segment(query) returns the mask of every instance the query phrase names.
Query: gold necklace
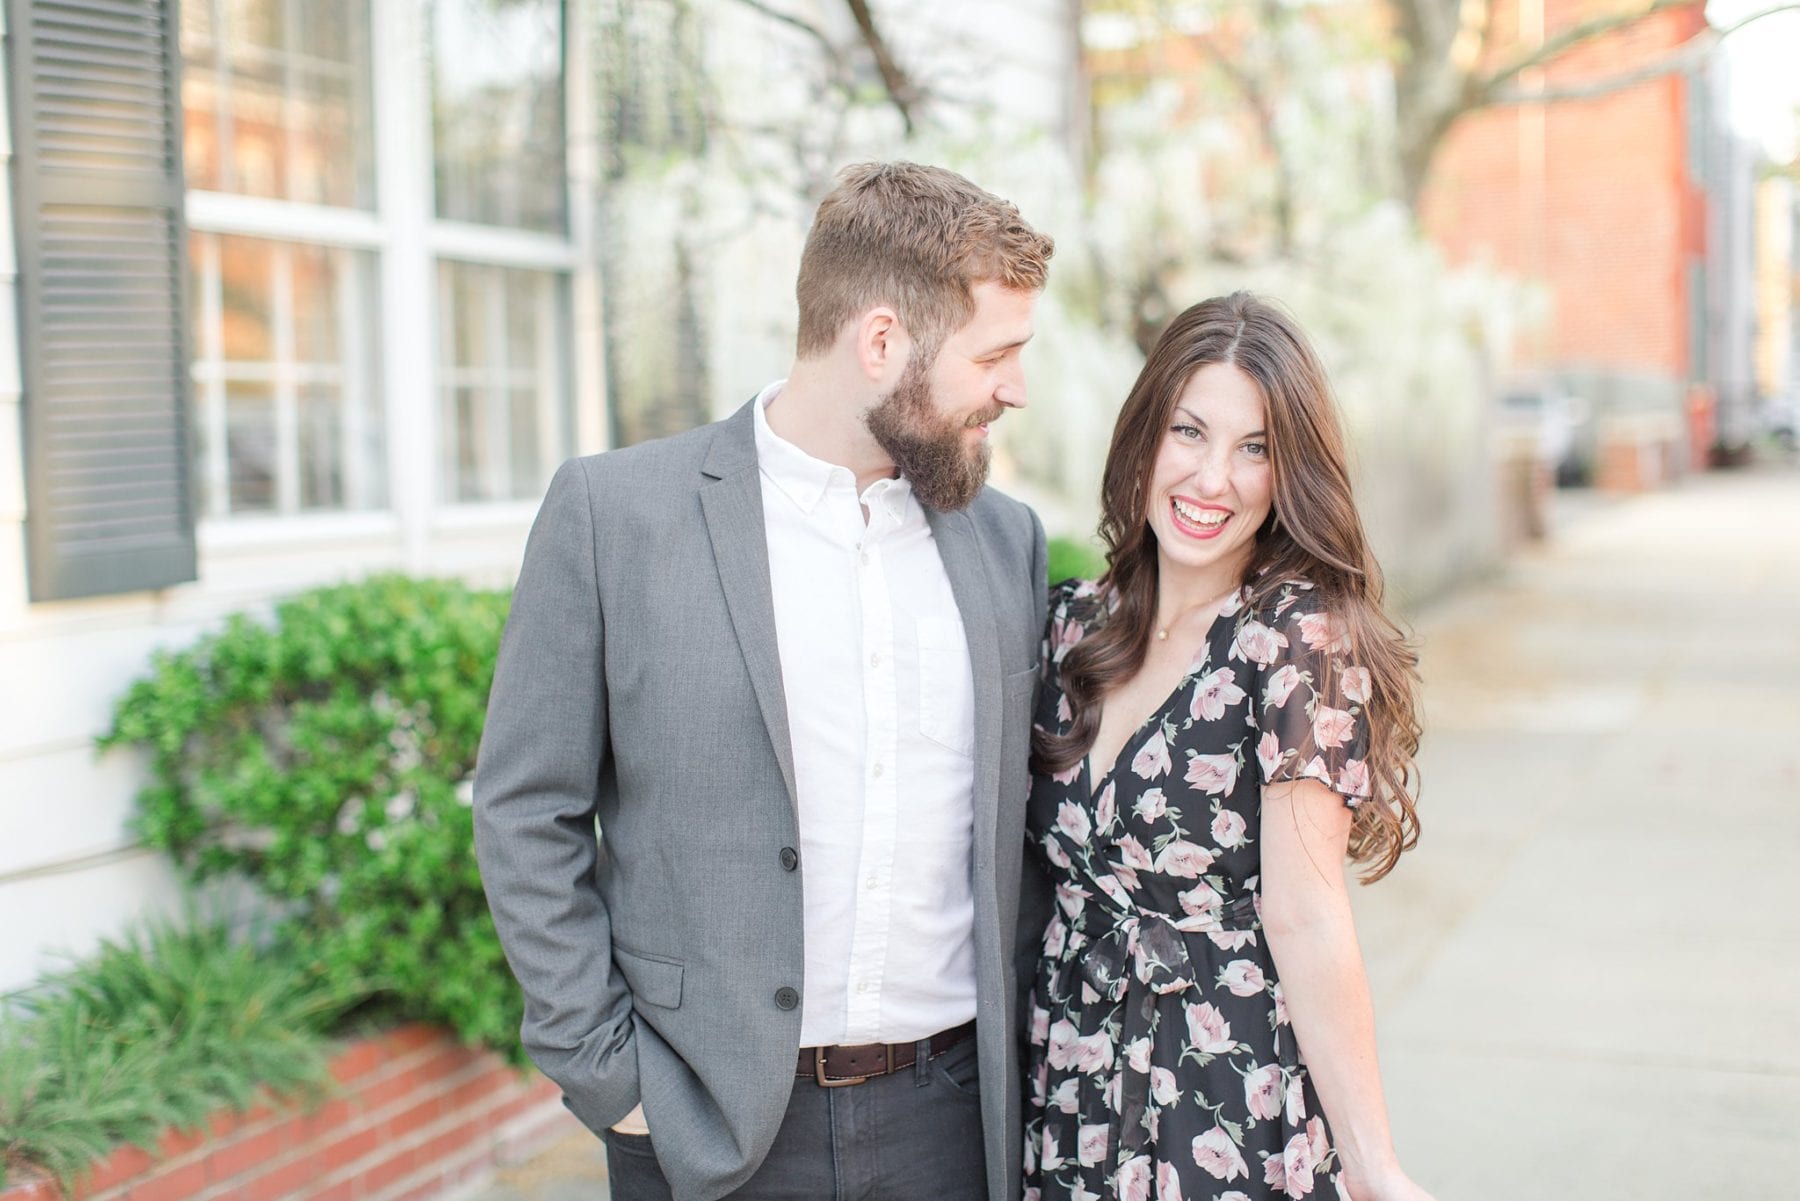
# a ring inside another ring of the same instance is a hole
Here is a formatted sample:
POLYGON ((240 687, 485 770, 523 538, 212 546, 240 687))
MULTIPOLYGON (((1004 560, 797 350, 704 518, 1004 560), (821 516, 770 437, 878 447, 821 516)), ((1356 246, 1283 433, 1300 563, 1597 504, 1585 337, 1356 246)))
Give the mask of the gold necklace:
POLYGON ((1167 641, 1169 630, 1196 612, 1219 605, 1238 591, 1241 586, 1235 586, 1207 601, 1191 606, 1184 610, 1172 621, 1156 630, 1157 641, 1167 641))

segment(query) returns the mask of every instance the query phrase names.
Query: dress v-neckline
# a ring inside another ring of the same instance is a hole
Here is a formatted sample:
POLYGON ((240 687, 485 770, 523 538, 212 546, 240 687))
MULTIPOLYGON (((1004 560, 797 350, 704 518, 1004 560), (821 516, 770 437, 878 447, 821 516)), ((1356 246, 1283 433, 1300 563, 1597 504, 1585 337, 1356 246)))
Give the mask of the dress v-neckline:
POLYGON ((1211 663, 1213 632, 1218 623, 1227 615, 1220 612, 1208 627, 1201 649, 1161 703, 1128 734, 1105 773, 1095 779, 1092 749, 1082 758, 1083 780, 1089 802, 1098 797, 1102 789, 1116 774, 1127 751, 1137 743, 1140 735, 1153 723, 1164 717, 1171 706, 1197 675, 1211 663))

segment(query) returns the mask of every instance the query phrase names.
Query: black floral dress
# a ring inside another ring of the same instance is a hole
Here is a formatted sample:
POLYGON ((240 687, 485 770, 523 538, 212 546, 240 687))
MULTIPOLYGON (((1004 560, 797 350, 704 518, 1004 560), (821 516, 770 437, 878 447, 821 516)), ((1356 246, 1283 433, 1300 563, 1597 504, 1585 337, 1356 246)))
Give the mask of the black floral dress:
MULTIPOLYGON (((1279 982, 1260 928, 1260 793, 1265 782, 1317 777, 1353 805, 1371 791, 1366 767, 1368 672, 1347 662, 1344 630, 1307 583, 1285 584, 1253 612, 1245 590, 1227 602, 1188 673, 1158 711, 1130 736, 1109 774, 1094 781, 1089 764, 1034 781, 1029 813, 1030 837, 1057 881, 1057 912, 1047 928, 1032 997, 1025 1161, 1025 1201, 1248 1201, 1252 1198, 1343 1195, 1337 1157, 1287 1017, 1279 982)), ((1087 582, 1069 581, 1053 592, 1036 723, 1058 733, 1071 721, 1058 674, 1063 658, 1108 612, 1108 599, 1087 582)))

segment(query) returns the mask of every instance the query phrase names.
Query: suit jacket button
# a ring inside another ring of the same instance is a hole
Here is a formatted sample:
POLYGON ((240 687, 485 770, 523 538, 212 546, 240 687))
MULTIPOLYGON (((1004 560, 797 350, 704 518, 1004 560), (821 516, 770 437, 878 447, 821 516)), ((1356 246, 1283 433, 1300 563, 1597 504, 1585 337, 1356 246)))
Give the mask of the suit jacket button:
POLYGON ((780 862, 783 869, 790 872, 796 870, 799 858, 796 850, 791 847, 783 847, 779 854, 780 862))
POLYGON ((785 986, 775 991, 774 1000, 777 1007, 783 1010, 793 1010, 798 1004, 800 999, 797 990, 785 986))

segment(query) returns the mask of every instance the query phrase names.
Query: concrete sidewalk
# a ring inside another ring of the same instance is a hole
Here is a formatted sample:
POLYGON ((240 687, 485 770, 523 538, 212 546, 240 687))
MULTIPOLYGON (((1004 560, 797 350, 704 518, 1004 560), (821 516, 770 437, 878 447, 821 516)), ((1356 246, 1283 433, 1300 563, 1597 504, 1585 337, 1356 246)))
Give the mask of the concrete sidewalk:
MULTIPOLYGON (((1422 843, 1390 878, 1356 896, 1381 1028, 1385 1079, 1404 1163, 1442 1201, 1497 1201, 1799 1197, 1792 1168, 1800 1151, 1800 472, 1703 476, 1667 493, 1580 507, 1547 548, 1518 558, 1500 579, 1434 608, 1419 625, 1427 687, 1422 843)), ((603 1155, 597 1141, 581 1132, 464 1198, 468 1201, 598 1201, 605 1196, 603 1155)))
POLYGON ((1357 896, 1381 1026, 1385 1076, 1403 1161, 1443 1201, 1517 1201, 1522 1198, 1767 1198, 1800 1196, 1791 1174, 1800 1144, 1800 472, 1703 476, 1672 491, 1588 509, 1546 549, 1516 561, 1502 580, 1437 608, 1421 625, 1427 702, 1422 844, 1392 877, 1357 896))

